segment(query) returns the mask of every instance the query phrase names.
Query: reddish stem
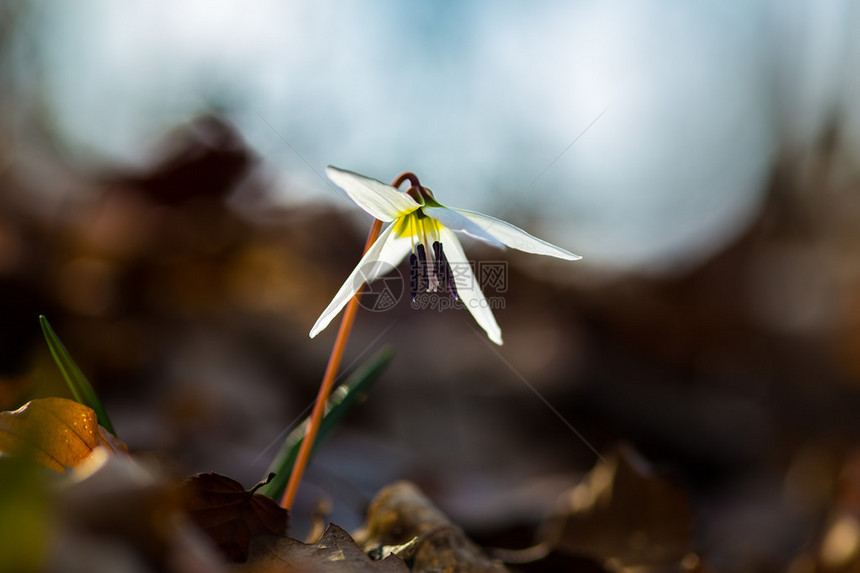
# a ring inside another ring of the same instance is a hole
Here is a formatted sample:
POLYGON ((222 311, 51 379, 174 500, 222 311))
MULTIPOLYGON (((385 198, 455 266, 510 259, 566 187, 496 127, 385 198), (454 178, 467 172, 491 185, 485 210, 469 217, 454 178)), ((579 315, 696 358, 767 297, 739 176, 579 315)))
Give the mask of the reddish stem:
MULTIPOLYGON (((355 317, 358 306, 358 299, 362 286, 347 304, 329 360, 316 400, 304 438, 291 473, 289 481, 281 501, 281 506, 289 510, 294 501, 300 483, 309 460, 311 452, 323 418, 326 403, 330 394, 355 317)), ((378 238, 382 224, 382 220, 375 220, 369 232, 363 253, 366 253, 378 238)), ((413 187, 421 187, 415 174, 407 173, 400 174, 392 186, 399 187, 404 181, 409 180, 413 187)))
POLYGON ((421 187, 418 179, 416 175, 410 172, 404 172, 397 177, 392 185, 393 187, 398 188, 404 181, 409 180, 412 187, 420 188, 421 187))

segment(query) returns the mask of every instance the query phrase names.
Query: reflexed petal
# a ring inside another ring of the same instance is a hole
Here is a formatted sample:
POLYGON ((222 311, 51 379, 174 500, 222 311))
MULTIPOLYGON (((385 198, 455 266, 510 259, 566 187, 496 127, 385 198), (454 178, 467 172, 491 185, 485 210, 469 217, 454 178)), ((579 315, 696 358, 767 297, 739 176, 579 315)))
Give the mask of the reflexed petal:
POLYGON ((456 236, 450 229, 443 227, 439 229, 439 237, 445 254, 452 269, 459 297, 480 326, 485 330, 489 338, 498 345, 502 345, 501 331, 473 273, 470 265, 456 236))
POLYGON ((388 222, 413 211, 420 206, 409 195, 381 182, 350 171, 343 170, 332 166, 327 166, 326 171, 329 178, 339 187, 344 190, 357 205, 376 218, 388 222))
POLYGON ((578 260, 582 257, 533 236, 513 225, 504 221, 479 213, 462 209, 452 209, 480 227, 483 231, 509 247, 525 252, 551 256, 567 260, 578 260))
POLYGON ((425 214, 438 221, 443 225, 453 230, 462 232, 494 246, 500 247, 504 244, 491 234, 485 231, 483 227, 468 218, 455 210, 443 206, 435 207, 425 207, 421 208, 425 214))
POLYGON ((310 332, 310 338, 314 337, 325 328, 355 294, 364 283, 372 281, 399 264, 411 249, 411 242, 408 238, 400 237, 392 234, 393 225, 389 225, 381 234, 364 256, 318 319, 310 332))

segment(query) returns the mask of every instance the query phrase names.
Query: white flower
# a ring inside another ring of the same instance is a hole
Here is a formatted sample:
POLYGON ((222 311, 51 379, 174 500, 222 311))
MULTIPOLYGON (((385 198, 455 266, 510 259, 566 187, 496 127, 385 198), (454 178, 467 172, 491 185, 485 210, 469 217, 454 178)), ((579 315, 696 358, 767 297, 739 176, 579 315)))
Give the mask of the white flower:
POLYGON ((535 237, 508 223, 480 213, 446 207, 436 201, 429 189, 415 185, 407 192, 402 192, 391 186, 355 173, 330 166, 326 170, 330 179, 348 194, 357 205, 382 222, 391 222, 365 254, 309 332, 313 338, 328 325, 365 282, 370 282, 397 265, 409 254, 412 272, 411 287, 413 300, 418 292, 430 292, 446 289, 455 297, 459 298, 494 343, 502 345, 501 331, 484 296, 479 287, 460 243, 453 231, 461 232, 495 246, 506 246, 526 252, 551 256, 567 260, 577 260, 581 257, 535 237), (452 264, 458 272, 452 272, 452 264))

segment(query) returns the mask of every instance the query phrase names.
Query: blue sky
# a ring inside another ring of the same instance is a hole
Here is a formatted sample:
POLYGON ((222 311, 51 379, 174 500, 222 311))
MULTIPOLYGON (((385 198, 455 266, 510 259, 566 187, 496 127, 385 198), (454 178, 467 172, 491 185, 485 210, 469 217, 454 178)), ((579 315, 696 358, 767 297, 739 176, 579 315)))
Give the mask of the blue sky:
POLYGON ((821 132, 830 111, 840 105, 850 141, 860 141, 860 112, 858 8, 847 0, 822 3, 805 0, 742 2, 494 2, 487 0, 430 3, 374 2, 173 2, 119 3, 106 0, 83 0, 74 4, 34 2, 20 41, 37 46, 37 62, 19 74, 19 82, 42 88, 61 141, 72 160, 89 167, 144 163, 166 130, 202 111, 222 108, 265 160, 286 201, 331 201, 344 206, 317 174, 329 163, 387 181, 403 170, 415 171, 442 201, 510 219, 586 257, 587 264, 655 271, 669 270, 702 260, 736 236, 760 205, 773 161, 788 146, 803 151, 821 132))

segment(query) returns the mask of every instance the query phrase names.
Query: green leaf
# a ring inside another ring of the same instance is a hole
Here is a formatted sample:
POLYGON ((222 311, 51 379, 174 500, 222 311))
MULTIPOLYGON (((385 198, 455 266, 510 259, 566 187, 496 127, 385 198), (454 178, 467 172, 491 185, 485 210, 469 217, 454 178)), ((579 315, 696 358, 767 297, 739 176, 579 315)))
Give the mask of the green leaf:
POLYGON ((44 315, 40 315, 39 319, 48 347, 72 394, 76 401, 93 409, 97 415, 98 423, 112 434, 116 435, 114 428, 95 391, 68 352, 48 322, 44 315))
MULTIPOLYGON (((393 349, 385 347, 353 373, 345 382, 332 391, 312 452, 313 453, 338 425, 346 414, 366 396, 372 385, 382 373, 394 355, 393 349)), ((306 432, 310 418, 306 419, 288 435, 265 474, 276 473, 275 477, 257 491, 262 494, 277 500, 282 496, 306 432)))
POLYGON ((48 570, 51 555, 56 553, 56 543, 52 536, 57 528, 55 523, 56 511, 52 505, 53 501, 43 468, 27 458, 8 456, 2 456, 0 460, 0 527, 0 571, 34 572, 48 570))

